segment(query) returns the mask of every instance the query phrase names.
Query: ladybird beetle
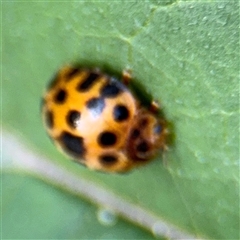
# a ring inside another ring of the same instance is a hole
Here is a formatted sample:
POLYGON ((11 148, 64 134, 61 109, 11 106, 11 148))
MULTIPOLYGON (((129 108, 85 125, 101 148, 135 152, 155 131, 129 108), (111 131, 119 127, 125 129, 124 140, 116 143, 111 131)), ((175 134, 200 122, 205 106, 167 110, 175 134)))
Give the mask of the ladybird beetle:
POLYGON ((157 105, 153 102, 149 108, 145 107, 135 96, 127 86, 132 76, 126 72, 123 75, 123 81, 120 81, 114 77, 102 72, 98 69, 93 69, 70 66, 66 66, 59 70, 50 84, 43 98, 42 111, 43 119, 48 134, 59 149, 76 161, 92 169, 108 172, 125 172, 136 166, 140 165, 149 161, 156 155, 157 151, 166 149, 166 142, 167 130, 165 120, 157 116, 157 105))

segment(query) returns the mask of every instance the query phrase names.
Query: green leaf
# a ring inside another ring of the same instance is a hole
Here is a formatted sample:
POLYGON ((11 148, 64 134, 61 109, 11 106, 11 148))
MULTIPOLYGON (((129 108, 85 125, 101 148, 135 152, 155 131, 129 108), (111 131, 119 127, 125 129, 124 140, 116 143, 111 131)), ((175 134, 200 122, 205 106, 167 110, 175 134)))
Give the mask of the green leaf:
POLYGON ((2 87, 2 103, 3 127, 18 136, 29 146, 37 152, 50 157, 54 163, 61 166, 80 178, 92 181, 118 196, 154 214, 160 218, 195 236, 216 239, 239 239, 239 81, 239 1, 151 1, 117 1, 23 2, 2 2, 2 58, 3 62, 2 87), (166 155, 167 165, 163 166, 161 153, 151 164, 125 175, 108 175, 90 171, 69 161, 56 151, 47 137, 42 126, 40 110, 40 100, 45 87, 57 69, 63 65, 72 62, 108 68, 119 74, 123 69, 130 68, 135 79, 135 84, 143 86, 152 97, 160 101, 164 113, 171 126, 170 130, 175 139, 166 155))
POLYGON ((98 208, 75 196, 72 196, 64 191, 50 186, 38 179, 20 174, 14 173, 3 173, 2 178, 3 187, 2 192, 4 197, 2 204, 3 209, 2 230, 1 231, 3 239, 33 239, 35 238, 48 239, 113 239, 117 237, 119 239, 125 239, 129 238, 134 239, 154 239, 150 234, 134 226, 129 227, 129 223, 117 218, 116 216, 106 209, 98 208))

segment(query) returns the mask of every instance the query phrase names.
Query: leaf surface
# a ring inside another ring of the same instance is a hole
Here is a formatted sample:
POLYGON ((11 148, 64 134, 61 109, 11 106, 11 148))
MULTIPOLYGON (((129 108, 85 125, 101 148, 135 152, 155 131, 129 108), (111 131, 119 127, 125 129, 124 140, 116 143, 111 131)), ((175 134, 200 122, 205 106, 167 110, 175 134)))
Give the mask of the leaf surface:
POLYGON ((239 1, 147 1, 103 1, 57 2, 53 1, 48 3, 38 2, 2 2, 3 19, 2 24, 2 57, 3 61, 2 102, 3 125, 5 129, 21 137, 31 148, 50 157, 54 163, 62 166, 80 178, 88 179, 123 198, 155 214, 166 221, 196 236, 217 239, 239 238, 239 98, 239 1), (120 73, 123 69, 131 68, 136 84, 145 89, 152 97, 160 102, 166 117, 171 126, 170 130, 174 136, 174 141, 169 150, 165 155, 168 164, 163 166, 161 153, 151 164, 125 175, 109 175, 90 171, 69 161, 55 150, 45 133, 42 126, 40 108, 41 97, 45 87, 58 68, 69 62, 78 62, 82 64, 108 68, 120 73))

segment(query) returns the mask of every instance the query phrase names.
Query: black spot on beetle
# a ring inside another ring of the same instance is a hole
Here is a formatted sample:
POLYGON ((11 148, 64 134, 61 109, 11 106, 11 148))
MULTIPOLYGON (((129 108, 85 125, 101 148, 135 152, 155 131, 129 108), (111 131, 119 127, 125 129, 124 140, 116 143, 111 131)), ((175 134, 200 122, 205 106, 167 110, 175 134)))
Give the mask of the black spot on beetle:
POLYGON ((102 97, 111 98, 113 98, 120 94, 122 91, 123 90, 121 84, 117 82, 117 80, 115 81, 111 81, 109 82, 101 88, 100 93, 102 97))
POLYGON ((66 117, 67 124, 71 127, 74 128, 76 128, 79 122, 81 115, 81 113, 80 112, 75 110, 70 110, 72 111, 69 111, 66 117))
POLYGON ((59 140, 62 144, 63 148, 71 155, 75 157, 82 158, 83 158, 84 154, 85 154, 86 150, 84 146, 84 142, 82 137, 78 137, 73 135, 70 133, 64 131, 61 135, 59 139, 59 140))
POLYGON ((71 80, 74 76, 80 72, 80 69, 78 68, 71 68, 69 72, 66 73, 66 80, 71 80))
POLYGON ((149 146, 148 146, 147 142, 143 141, 142 142, 138 144, 136 149, 138 152, 145 153, 149 150, 149 146))
POLYGON ((129 111, 127 107, 123 105, 119 105, 121 104, 117 105, 114 108, 113 112, 113 116, 115 121, 120 122, 128 119, 129 115, 129 111))
POLYGON ((101 133, 98 137, 98 142, 101 146, 105 147, 112 146, 116 143, 117 139, 116 133, 115 135, 113 132, 107 131, 105 131, 101 133))
POLYGON ((92 86, 97 80, 99 76, 99 73, 97 73, 91 72, 85 80, 80 82, 77 87, 77 90, 81 92, 81 91, 85 91, 89 90, 92 86))
POLYGON ((138 129, 134 129, 131 133, 131 139, 133 139, 133 140, 138 138, 140 135, 140 130, 138 129))
POLYGON ((93 116, 97 116, 101 114, 105 106, 105 102, 103 98, 93 98, 91 99, 86 102, 86 107, 95 115, 93 116))
POLYGON ((61 89, 55 94, 54 99, 54 101, 59 104, 63 104, 66 100, 67 96, 67 92, 65 90, 61 89))
POLYGON ((112 154, 103 154, 105 155, 101 155, 99 158, 100 162, 104 165, 111 165, 115 164, 118 160, 117 156, 116 156, 112 154))

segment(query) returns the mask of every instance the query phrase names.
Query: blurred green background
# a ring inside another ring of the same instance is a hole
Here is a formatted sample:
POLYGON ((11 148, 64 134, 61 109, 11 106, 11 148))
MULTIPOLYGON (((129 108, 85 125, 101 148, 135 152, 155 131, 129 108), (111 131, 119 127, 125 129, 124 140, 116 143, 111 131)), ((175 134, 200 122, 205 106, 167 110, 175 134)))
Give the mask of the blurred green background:
POLYGON ((20 170, 16 164, 22 159, 32 162, 28 155, 16 157, 13 153, 19 149, 8 135, 16 137, 27 149, 57 165, 77 178, 86 180, 143 209, 194 237, 216 239, 239 239, 239 28, 239 1, 163 1, 159 0, 143 1, 119 1, 72 1, 66 2, 2 1, 2 123, 3 127, 2 176, 2 239, 52 238, 107 239, 148 239, 157 238, 149 227, 143 228, 126 219, 110 214, 106 222, 99 220, 99 212, 102 208, 83 196, 75 195, 66 188, 60 188, 56 182, 52 182, 26 168, 23 163, 20 170), (131 68, 136 84, 142 85, 151 96, 159 101, 168 121, 172 124, 172 132, 176 138, 165 156, 167 164, 163 165, 161 153, 151 164, 122 175, 109 175, 91 171, 70 161, 56 150, 46 135, 41 122, 40 99, 48 82, 57 69, 63 65, 73 62, 100 67, 108 66, 119 74, 123 69, 131 68))

